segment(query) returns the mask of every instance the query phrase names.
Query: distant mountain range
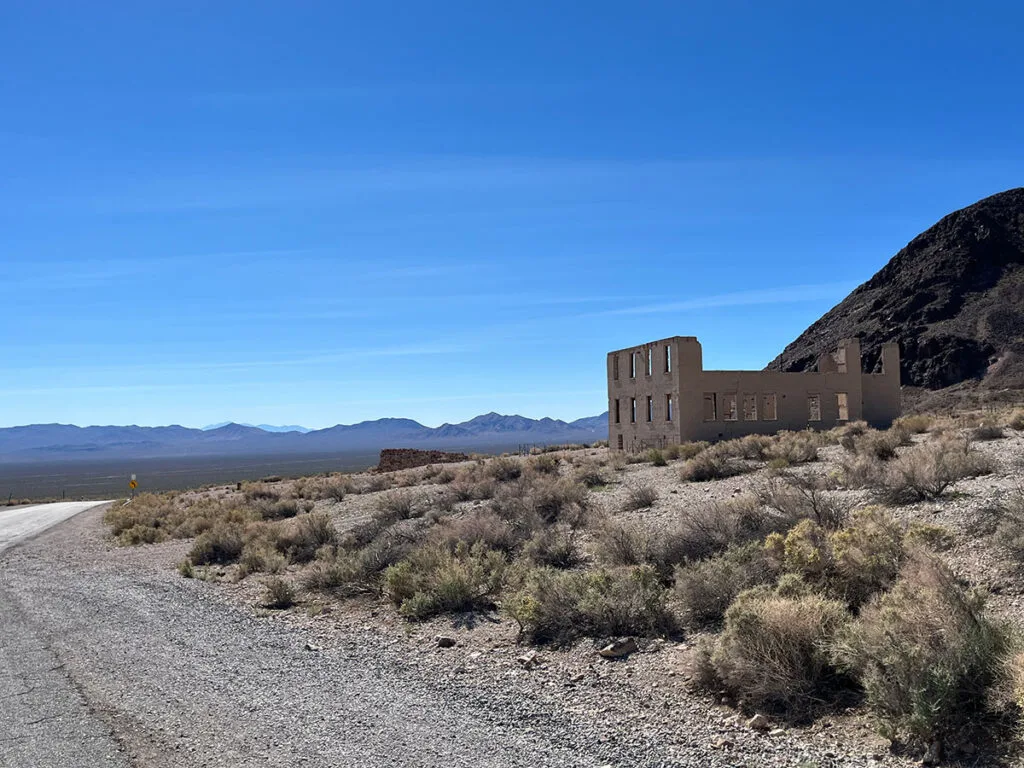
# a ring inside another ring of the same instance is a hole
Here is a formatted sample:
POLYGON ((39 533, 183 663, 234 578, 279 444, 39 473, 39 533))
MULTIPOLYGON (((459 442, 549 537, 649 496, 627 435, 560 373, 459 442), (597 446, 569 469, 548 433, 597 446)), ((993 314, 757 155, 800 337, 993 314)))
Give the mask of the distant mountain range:
MULTIPOLYGON (((264 424, 255 425, 242 422, 240 426, 252 427, 257 428, 266 432, 281 433, 289 432, 308 433, 312 429, 297 425, 290 425, 280 426, 264 424)), ((202 431, 208 431, 218 429, 232 424, 236 422, 222 422, 217 424, 209 425, 202 427, 202 431)))
POLYGON ((460 423, 431 428, 409 419, 388 418, 303 432, 291 427, 261 427, 232 423, 196 429, 174 425, 159 427, 120 426, 79 426, 55 424, 40 424, 0 429, 0 461, 21 463, 130 458, 153 458, 195 456, 317 455, 396 448, 430 448, 454 450, 510 450, 521 444, 587 443, 607 439, 607 413, 570 422, 548 418, 532 419, 520 416, 489 413, 460 423))

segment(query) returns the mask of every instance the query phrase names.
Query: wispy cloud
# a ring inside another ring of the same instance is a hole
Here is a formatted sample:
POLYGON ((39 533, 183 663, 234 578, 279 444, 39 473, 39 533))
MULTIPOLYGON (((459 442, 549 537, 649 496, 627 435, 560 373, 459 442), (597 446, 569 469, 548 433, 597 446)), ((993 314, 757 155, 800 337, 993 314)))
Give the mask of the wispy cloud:
POLYGON ((857 284, 849 282, 796 285, 770 289, 725 293, 672 302, 645 304, 598 312, 591 315, 639 315, 673 313, 725 307, 793 303, 836 298, 852 290, 857 284))

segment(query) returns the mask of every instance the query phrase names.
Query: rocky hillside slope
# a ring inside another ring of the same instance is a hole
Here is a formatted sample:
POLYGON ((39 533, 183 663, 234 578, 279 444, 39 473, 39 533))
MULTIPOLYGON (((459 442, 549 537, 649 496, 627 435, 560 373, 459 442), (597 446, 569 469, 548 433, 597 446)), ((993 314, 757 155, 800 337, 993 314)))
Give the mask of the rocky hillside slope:
POLYGON ((767 368, 789 371, 812 370, 819 355, 834 348, 840 339, 856 336, 862 340, 865 371, 878 365, 881 344, 896 340, 901 346, 903 385, 933 390, 956 386, 957 390, 1010 390, 1024 388, 1024 188, 1015 188, 987 198, 947 216, 915 238, 870 279, 801 334, 767 368))

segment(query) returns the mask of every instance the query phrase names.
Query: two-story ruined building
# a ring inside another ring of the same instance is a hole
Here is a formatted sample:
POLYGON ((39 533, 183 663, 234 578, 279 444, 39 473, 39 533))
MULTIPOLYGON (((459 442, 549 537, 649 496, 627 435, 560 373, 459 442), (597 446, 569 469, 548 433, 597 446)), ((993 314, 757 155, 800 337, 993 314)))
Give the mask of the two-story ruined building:
POLYGON ((899 348, 895 343, 885 344, 881 353, 882 372, 862 373, 859 340, 843 340, 836 352, 820 357, 816 372, 790 373, 775 371, 704 371, 701 345, 695 337, 675 337, 609 353, 607 361, 610 448, 633 451, 697 440, 715 441, 755 433, 773 433, 781 429, 828 428, 861 418, 876 427, 887 427, 901 412, 899 348))

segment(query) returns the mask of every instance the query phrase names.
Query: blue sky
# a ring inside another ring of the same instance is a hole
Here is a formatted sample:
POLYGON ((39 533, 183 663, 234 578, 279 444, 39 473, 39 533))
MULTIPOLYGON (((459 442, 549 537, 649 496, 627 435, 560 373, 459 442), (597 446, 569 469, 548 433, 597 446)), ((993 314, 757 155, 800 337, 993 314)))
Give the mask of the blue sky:
POLYGON ((675 334, 699 336, 708 368, 759 367, 919 232, 951 210, 1024 182, 1022 10, 1015 3, 489 2, 4 3, 0 10, 0 426, 40 422, 202 425, 227 420, 321 426, 402 415, 433 425, 492 410, 573 419, 605 410, 604 355, 608 350, 675 334))

